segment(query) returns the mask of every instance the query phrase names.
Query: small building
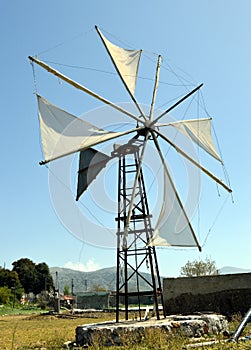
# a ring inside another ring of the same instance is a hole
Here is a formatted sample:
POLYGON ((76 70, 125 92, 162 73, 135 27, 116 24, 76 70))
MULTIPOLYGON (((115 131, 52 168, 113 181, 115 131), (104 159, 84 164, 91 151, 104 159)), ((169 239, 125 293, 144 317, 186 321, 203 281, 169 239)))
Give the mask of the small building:
POLYGON ((80 309, 95 309, 100 310, 105 309, 109 307, 110 292, 104 291, 96 292, 92 291, 94 292, 84 292, 76 293, 77 299, 77 308, 80 309))
POLYGON ((70 295, 63 295, 61 296, 60 297, 60 305, 65 307, 68 308, 73 308, 76 304, 76 296, 70 295))

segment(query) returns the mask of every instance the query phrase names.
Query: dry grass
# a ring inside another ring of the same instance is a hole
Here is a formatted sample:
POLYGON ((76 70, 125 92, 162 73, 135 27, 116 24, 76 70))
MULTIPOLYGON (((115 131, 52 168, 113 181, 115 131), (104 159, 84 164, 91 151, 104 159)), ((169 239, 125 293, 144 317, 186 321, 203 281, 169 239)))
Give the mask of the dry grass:
MULTIPOLYGON (((23 315, 11 316, 0 316, 0 350, 25 350, 44 349, 48 350, 57 349, 62 349, 63 345, 66 341, 74 341, 75 337, 75 330, 77 326, 84 324, 114 319, 114 314, 97 314, 93 315, 87 315, 87 317, 78 317, 66 318, 49 315, 33 315, 27 316, 23 315)), ((117 349, 124 349, 141 350, 146 349, 159 350, 163 349, 176 350, 183 349, 185 345, 191 340, 175 335, 167 335, 159 331, 150 330, 145 332, 144 337, 142 337, 140 344, 132 337, 125 336, 124 342, 124 346, 116 347, 109 347, 108 350, 117 349)), ((251 341, 241 342, 239 344, 227 343, 218 344, 214 346, 199 348, 200 349, 224 350, 227 349, 240 349, 244 350, 251 349, 251 341)), ((105 349, 100 343, 100 339, 94 339, 94 344, 92 350, 105 349)), ((246 328, 246 333, 251 334, 251 326, 246 328)), ((237 322, 231 325, 233 330, 237 327, 237 322)))
POLYGON ((89 323, 104 321, 104 316, 93 319, 94 318, 56 318, 58 317, 48 315, 44 316, 40 315, 28 316, 23 316, 19 315, 17 316, 10 316, 0 317, 0 350, 27 349, 39 349, 43 348, 48 349, 60 349, 65 342, 70 340, 74 342, 75 336, 75 329, 78 325, 89 323))

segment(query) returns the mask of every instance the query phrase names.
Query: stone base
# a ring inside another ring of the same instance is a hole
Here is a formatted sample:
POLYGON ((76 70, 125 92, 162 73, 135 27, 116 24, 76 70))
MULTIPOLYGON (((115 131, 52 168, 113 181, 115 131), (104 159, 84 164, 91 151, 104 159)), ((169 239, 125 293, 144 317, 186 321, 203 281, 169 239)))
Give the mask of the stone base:
POLYGON ((139 342, 144 335, 145 329, 159 329, 167 333, 171 333, 175 332, 190 337, 200 337, 206 334, 211 334, 228 333, 228 322, 224 316, 216 314, 199 314, 201 315, 177 316, 169 316, 160 320, 154 318, 144 321, 133 321, 135 320, 123 321, 116 323, 115 321, 111 322, 96 323, 79 326, 76 329, 76 342, 78 346, 92 345, 93 341, 97 341, 103 345, 123 345, 123 339, 130 337, 130 334, 133 334, 133 340, 138 339, 139 342))

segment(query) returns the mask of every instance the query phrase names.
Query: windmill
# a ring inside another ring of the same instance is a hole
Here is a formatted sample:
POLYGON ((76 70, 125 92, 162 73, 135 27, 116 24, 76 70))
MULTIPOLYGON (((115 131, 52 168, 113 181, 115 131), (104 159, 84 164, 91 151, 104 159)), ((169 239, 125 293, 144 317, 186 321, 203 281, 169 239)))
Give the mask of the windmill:
POLYGON ((199 243, 168 168, 160 144, 159 139, 167 143, 185 158, 229 192, 231 188, 223 182, 183 150, 171 139, 164 134, 163 128, 173 128, 194 142, 219 162, 222 162, 211 139, 211 118, 184 120, 175 122, 161 123, 162 118, 200 89, 203 84, 199 85, 157 116, 155 116, 155 103, 159 80, 159 75, 161 63, 161 56, 158 57, 152 99, 149 112, 145 113, 134 94, 136 85, 139 63, 142 50, 128 50, 115 45, 108 40, 96 26, 97 32, 125 88, 133 102, 137 110, 136 114, 110 101, 59 72, 42 61, 34 57, 29 56, 30 61, 37 64, 57 77, 130 118, 136 123, 135 128, 124 131, 109 131, 98 127, 72 115, 49 102, 37 94, 42 145, 45 159, 39 164, 44 164, 73 153, 79 152, 79 163, 77 199, 84 193, 102 170, 111 159, 117 159, 118 163, 117 218, 117 263, 116 286, 116 321, 119 322, 119 306, 122 299, 125 306, 125 318, 128 319, 129 305, 129 298, 136 298, 141 319, 142 297, 150 297, 155 306, 157 319, 161 318, 159 304, 162 304, 165 316, 162 290, 156 252, 156 246, 196 247, 201 250, 199 243), (163 172, 163 201, 156 225, 153 228, 143 168, 147 145, 151 142, 155 148, 155 153, 161 161, 163 172), (123 137, 130 137, 123 145, 115 144, 112 152, 108 155, 101 152, 93 147, 108 141, 123 137), (142 272, 143 265, 149 266, 151 278, 150 282, 142 272), (142 281, 148 286, 147 290, 141 290, 142 281), (136 286, 132 287, 132 280, 136 281, 136 286))

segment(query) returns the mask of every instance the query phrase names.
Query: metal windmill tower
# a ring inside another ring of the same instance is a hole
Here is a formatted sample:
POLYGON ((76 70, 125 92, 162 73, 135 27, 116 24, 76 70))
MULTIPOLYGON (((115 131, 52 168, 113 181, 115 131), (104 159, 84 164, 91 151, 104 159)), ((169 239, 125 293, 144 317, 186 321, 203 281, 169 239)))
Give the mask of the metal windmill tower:
POLYGON ((128 319, 130 297, 136 299, 141 319, 142 297, 151 297, 156 310, 156 317, 160 319, 160 311, 159 304, 162 304, 164 312, 163 297, 155 246, 174 246, 197 247, 201 249, 192 226, 175 186, 165 161, 158 138, 172 146, 176 151, 191 162, 229 192, 230 188, 208 170, 200 164, 164 134, 162 129, 166 127, 174 128, 191 140, 220 162, 222 162, 214 146, 211 135, 210 118, 187 120, 165 123, 160 123, 163 117, 201 88, 202 84, 188 93, 159 115, 154 117, 155 105, 161 61, 161 56, 158 57, 153 94, 149 114, 144 112, 134 95, 138 72, 141 50, 128 50, 117 46, 110 42, 97 27, 95 27, 110 57, 119 76, 138 111, 137 115, 108 100, 59 72, 36 58, 29 56, 30 60, 71 85, 108 105, 132 119, 136 122, 136 127, 127 131, 113 132, 102 129, 72 115, 37 95, 42 143, 45 159, 39 164, 44 164, 72 153, 80 152, 77 201, 91 183, 111 159, 117 158, 118 162, 118 185, 117 196, 118 206, 116 219, 117 223, 117 264, 116 287, 116 320, 119 321, 119 307, 122 300, 125 306, 125 318, 128 319), (161 211, 155 227, 152 226, 151 213, 149 206, 143 168, 145 154, 149 141, 154 145, 156 154, 162 163, 164 190, 161 211), (121 145, 115 145, 112 153, 107 155, 93 148, 95 145, 124 136, 133 134, 133 138, 121 145), (149 268, 151 279, 147 279, 142 269, 146 264, 149 268), (142 282, 149 287, 142 291, 142 282))

